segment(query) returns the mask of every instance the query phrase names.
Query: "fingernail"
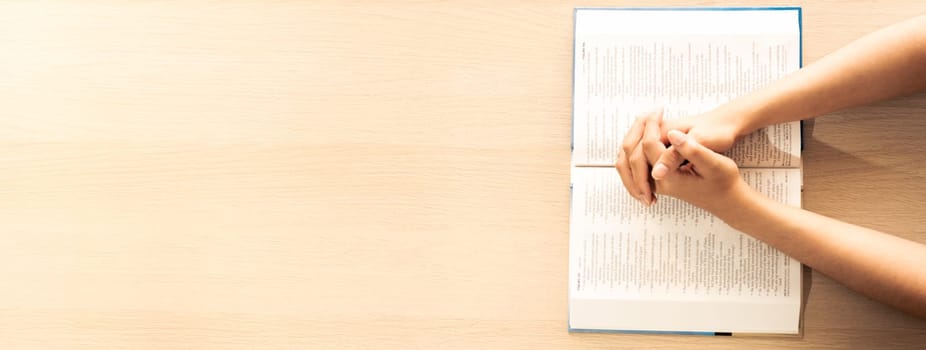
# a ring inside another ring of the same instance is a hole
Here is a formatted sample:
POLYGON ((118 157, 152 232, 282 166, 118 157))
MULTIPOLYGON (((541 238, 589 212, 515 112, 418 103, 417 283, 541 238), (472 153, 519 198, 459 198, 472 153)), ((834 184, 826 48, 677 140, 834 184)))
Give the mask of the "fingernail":
POLYGON ((664 177, 668 172, 668 168, 662 163, 657 163, 653 168, 651 174, 654 179, 658 180, 664 177))
POLYGON ((670 141, 673 145, 681 145, 685 143, 687 139, 687 135, 677 130, 672 130, 668 132, 668 137, 670 141))

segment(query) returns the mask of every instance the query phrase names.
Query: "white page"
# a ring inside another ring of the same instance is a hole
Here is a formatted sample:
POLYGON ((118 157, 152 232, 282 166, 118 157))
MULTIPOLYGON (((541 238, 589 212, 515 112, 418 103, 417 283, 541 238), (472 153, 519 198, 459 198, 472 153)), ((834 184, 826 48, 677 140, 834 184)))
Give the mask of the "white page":
MULTIPOLYGON (((788 11, 640 11, 576 10, 573 131, 573 165, 613 165, 621 141, 636 117, 657 106, 664 107, 666 119, 697 115, 797 70, 800 66, 800 39, 796 13, 788 11)), ((799 121, 769 127, 742 140, 728 153, 740 166, 757 167, 795 167, 799 165, 800 145, 799 121)))
MULTIPOLYGON (((624 189, 614 168, 585 168, 572 169, 573 185, 570 228, 570 327, 583 329, 768 332, 796 333, 799 319, 801 288, 800 263, 757 240, 738 232, 707 212, 670 197, 662 196, 654 206, 646 208, 631 198, 624 189), (712 310, 710 316, 701 313, 706 308, 712 310), (602 312, 612 307, 616 312, 602 312)), ((747 183, 775 200, 795 206, 800 206, 800 169, 743 169, 742 174, 747 183)))

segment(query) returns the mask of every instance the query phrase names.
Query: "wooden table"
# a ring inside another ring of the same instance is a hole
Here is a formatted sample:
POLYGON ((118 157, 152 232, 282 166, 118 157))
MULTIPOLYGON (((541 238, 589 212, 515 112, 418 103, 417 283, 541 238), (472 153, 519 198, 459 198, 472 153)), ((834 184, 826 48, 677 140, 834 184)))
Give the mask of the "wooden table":
MULTIPOLYGON (((566 329, 572 42, 573 6, 632 6, 637 2, 485 1, 305 1, 120 2, 103 0, 84 3, 18 2, 0 4, 0 302, 0 348, 9 349, 596 348, 650 347, 733 348, 906 348, 926 345, 926 323, 868 300, 815 272, 807 306, 804 338, 720 338, 638 335, 569 334, 566 329)), ((805 208, 926 243, 926 137, 926 94, 823 116, 805 130, 805 208)), ((808 64, 865 33, 926 11, 926 2, 912 0, 880 2, 811 2, 804 5, 804 60, 808 64)), ((715 5, 721 2, 667 2, 663 5, 715 5)))

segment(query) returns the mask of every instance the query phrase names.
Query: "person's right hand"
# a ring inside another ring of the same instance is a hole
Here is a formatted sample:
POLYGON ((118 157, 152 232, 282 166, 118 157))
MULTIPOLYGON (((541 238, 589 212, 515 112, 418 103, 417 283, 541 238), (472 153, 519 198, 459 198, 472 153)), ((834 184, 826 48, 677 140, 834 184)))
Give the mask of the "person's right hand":
POLYGON ((656 193, 669 195, 685 201, 713 213, 728 210, 730 205, 734 205, 754 192, 741 177, 734 161, 723 155, 715 152, 700 144, 691 136, 676 130, 671 130, 667 135, 673 147, 665 153, 676 153, 680 158, 687 159, 689 163, 679 168, 674 168, 663 175, 661 179, 654 181, 656 193))
MULTIPOLYGON (((740 125, 729 116, 709 112, 696 116, 665 122, 661 128, 663 139, 668 141, 667 134, 670 130, 679 130, 698 141, 698 143, 716 152, 721 153, 730 149, 738 137, 741 129, 740 125)), ((660 157, 653 161, 652 177, 657 180, 662 178, 670 170, 678 168, 686 160, 677 152, 671 152, 672 146, 667 151, 662 153, 660 157)))

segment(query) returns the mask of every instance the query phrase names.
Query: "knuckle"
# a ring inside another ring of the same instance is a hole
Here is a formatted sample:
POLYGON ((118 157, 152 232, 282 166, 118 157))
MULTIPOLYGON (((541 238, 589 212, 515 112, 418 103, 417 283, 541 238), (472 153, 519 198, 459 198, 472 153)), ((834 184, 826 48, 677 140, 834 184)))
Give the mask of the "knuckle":
POLYGON ((664 146, 658 139, 652 138, 648 138, 643 141, 643 146, 648 149, 653 149, 661 147, 665 147, 664 146))
POLYGON ((636 143, 632 143, 628 141, 627 141, 622 144, 622 148, 624 155, 628 155, 632 154, 632 152, 636 143))
POLYGON ((724 158, 726 159, 722 159, 722 161, 721 166, 726 169, 724 170, 731 171, 738 171, 738 168, 735 162, 728 158, 724 158))

